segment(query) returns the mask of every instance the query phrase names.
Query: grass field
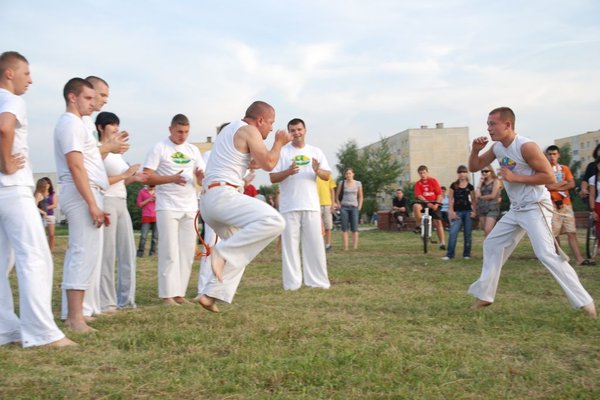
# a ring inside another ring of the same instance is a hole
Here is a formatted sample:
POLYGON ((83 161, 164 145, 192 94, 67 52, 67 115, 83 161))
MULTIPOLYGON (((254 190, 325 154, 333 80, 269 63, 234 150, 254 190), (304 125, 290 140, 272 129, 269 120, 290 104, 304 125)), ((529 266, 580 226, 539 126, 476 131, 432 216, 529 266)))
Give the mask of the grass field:
MULTIPOLYGON (((272 244, 249 266, 232 305, 221 305, 222 314, 210 314, 196 305, 163 307, 156 296, 156 258, 142 258, 138 265, 137 310, 119 312, 91 323, 100 332, 88 335, 68 335, 81 344, 80 348, 60 350, 6 346, 0 348, 0 399, 10 399, 460 399, 600 399, 600 324, 571 309, 563 293, 547 271, 533 258, 528 240, 524 240, 504 269, 495 305, 476 313, 469 310, 472 299, 465 290, 480 274, 482 233, 475 232, 473 260, 440 261, 441 250, 423 256, 417 235, 408 233, 369 231, 361 233, 359 251, 341 252, 340 234, 335 232, 334 249, 327 255, 332 286, 329 290, 307 289, 284 293, 281 287, 280 262, 272 244)), ((581 280, 593 297, 600 298, 600 267, 576 267, 581 280)), ((54 311, 58 311, 60 295, 58 290, 66 238, 59 238, 55 261, 54 311)), ((188 289, 188 298, 195 296, 197 264, 188 289)))

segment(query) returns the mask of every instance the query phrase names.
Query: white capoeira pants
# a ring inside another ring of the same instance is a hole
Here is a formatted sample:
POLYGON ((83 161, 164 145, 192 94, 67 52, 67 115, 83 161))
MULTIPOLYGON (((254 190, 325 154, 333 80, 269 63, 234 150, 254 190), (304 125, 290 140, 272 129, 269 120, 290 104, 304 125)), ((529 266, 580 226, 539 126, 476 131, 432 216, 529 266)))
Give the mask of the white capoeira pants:
POLYGON ((0 188, 0 345, 20 340, 24 347, 44 345, 61 339, 65 336, 56 325, 52 312, 51 303, 53 280, 53 263, 47 240, 39 213, 33 197, 31 188, 15 186, 0 188), (19 302, 20 316, 15 315, 12 293, 9 281, 9 273, 15 263, 19 289, 19 302))
MULTIPOLYGON (((211 264, 211 255, 207 256, 202 256, 200 261, 200 265, 198 281, 198 295, 203 294, 208 283, 214 276, 212 271, 211 264)), ((217 237, 215 231, 204 221, 204 242, 212 249, 216 243, 216 239, 217 237)))
POLYGON ((191 274, 195 253, 196 235, 194 227, 194 222, 196 211, 175 211, 159 210, 157 214, 157 226, 160 239, 158 249, 158 290, 160 298, 185 297, 185 295, 191 274))
MULTIPOLYGON (((564 291, 570 303, 573 308, 580 308, 593 302, 592 298, 583 287, 571 265, 556 252, 554 239, 550 230, 552 213, 543 206, 541 210, 536 204, 535 208, 524 211, 516 211, 511 209, 506 215, 502 217, 484 241, 483 250, 483 266, 480 278, 471 285, 468 292, 479 299, 490 302, 494 301, 502 267, 526 232, 533 247, 535 255, 550 272, 564 291)), ((552 207, 549 203, 546 207, 552 207)))
POLYGON ((110 214, 110 225, 104 228, 104 242, 102 260, 100 284, 100 301, 102 312, 112 307, 127 308, 135 308, 136 272, 136 254, 132 222, 127 207, 127 202, 125 198, 104 196, 104 211, 110 214), (115 291, 115 259, 117 263, 117 282, 115 291))
MULTIPOLYGON (((81 196, 74 184, 64 184, 59 199, 60 208, 67 218, 69 229, 68 247, 65 256, 63 272, 61 319, 67 319, 68 307, 66 290, 85 290, 83 306, 83 316, 89 316, 101 314, 100 298, 99 293, 100 277, 103 243, 103 227, 99 228, 94 224, 87 204, 81 196)), ((92 191, 98 208, 103 208, 103 195, 94 187, 92 191)))
POLYGON ((232 301, 246 267, 264 248, 284 230, 285 223, 282 217, 273 207, 262 201, 242 194, 234 188, 227 186, 219 186, 207 190, 201 201, 201 212, 204 219, 213 228, 220 239, 214 249, 226 262, 224 267, 222 283, 213 277, 206 286, 204 294, 228 303, 232 301))
POLYGON ((321 234, 321 218, 320 211, 291 211, 282 214, 286 224, 282 237, 282 268, 283 286, 285 290, 296 290, 300 288, 304 277, 304 284, 309 287, 326 288, 330 287, 327 270, 327 266, 324 243, 321 234))

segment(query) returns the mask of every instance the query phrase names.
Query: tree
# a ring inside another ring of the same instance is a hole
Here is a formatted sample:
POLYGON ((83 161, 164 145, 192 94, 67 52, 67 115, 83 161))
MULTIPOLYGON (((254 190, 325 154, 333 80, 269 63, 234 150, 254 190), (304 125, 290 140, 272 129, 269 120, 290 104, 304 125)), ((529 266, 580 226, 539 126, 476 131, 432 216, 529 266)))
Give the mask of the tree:
POLYGON ((140 229, 141 225, 141 209, 137 207, 136 203, 138 192, 145 186, 138 182, 134 182, 126 186, 127 194, 127 207, 130 214, 132 220, 133 228, 136 230, 140 229))
POLYGON ((357 180, 362 182, 364 199, 362 212, 370 216, 376 209, 377 204, 376 199, 377 193, 383 192, 390 189, 391 184, 395 183, 402 172, 402 165, 397 161, 393 159, 389 149, 387 139, 383 138, 379 142, 372 146, 361 151, 354 140, 350 140, 343 145, 337 153, 339 162, 336 166, 338 170, 339 176, 343 178, 344 170, 349 167, 353 168, 357 180))

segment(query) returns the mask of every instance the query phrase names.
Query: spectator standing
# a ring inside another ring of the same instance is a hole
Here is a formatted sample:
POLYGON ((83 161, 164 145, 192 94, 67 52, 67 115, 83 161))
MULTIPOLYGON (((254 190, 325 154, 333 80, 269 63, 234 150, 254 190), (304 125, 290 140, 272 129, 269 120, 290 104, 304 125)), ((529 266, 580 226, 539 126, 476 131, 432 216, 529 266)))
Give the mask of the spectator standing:
POLYGON ((490 165, 486 165, 481 171, 481 177, 480 182, 476 190, 477 204, 477 214, 479 218, 479 227, 483 230, 484 236, 487 236, 491 231, 495 225, 500 213, 500 203, 498 199, 500 196, 501 185, 494 170, 490 165))
POLYGON ((546 150, 546 156, 551 166, 557 183, 547 184, 546 187, 550 192, 554 210, 552 217, 552 233, 557 238, 564 233, 567 235, 568 242, 578 265, 590 265, 592 261, 584 258, 581 253, 577 237, 576 223, 569 192, 569 190, 575 188, 575 181, 572 173, 569 167, 558 163, 560 156, 560 149, 556 145, 551 145, 546 150))
POLYGON ((356 250, 358 246, 358 228, 360 213, 363 203, 363 194, 362 183, 354 179, 355 173, 353 168, 350 167, 345 169, 344 174, 345 179, 338 187, 336 193, 337 206, 341 211, 341 221, 344 250, 347 251, 349 244, 348 231, 352 231, 352 237, 353 249, 356 250))
POLYGON ((142 213, 141 218, 141 233, 137 253, 137 257, 143 257, 145 252, 145 245, 149 231, 152 231, 151 244, 149 252, 149 256, 155 255, 157 249, 158 239, 158 233, 156 221, 156 193, 154 185, 145 185, 138 193, 136 201, 137 208, 141 208, 142 213))
POLYGON ((468 170, 466 166, 462 165, 457 168, 458 180, 452 183, 448 192, 449 202, 450 235, 447 253, 443 260, 449 260, 455 258, 455 250, 458 236, 462 226, 464 238, 463 259, 470 259, 471 253, 472 220, 475 216, 476 200, 473 186, 468 179, 468 170))
POLYGON ((333 226, 333 220, 332 215, 334 207, 335 190, 336 184, 331 176, 326 181, 317 176, 317 187, 319 199, 322 224, 324 233, 325 250, 328 251, 332 248, 331 241, 331 233, 333 226))

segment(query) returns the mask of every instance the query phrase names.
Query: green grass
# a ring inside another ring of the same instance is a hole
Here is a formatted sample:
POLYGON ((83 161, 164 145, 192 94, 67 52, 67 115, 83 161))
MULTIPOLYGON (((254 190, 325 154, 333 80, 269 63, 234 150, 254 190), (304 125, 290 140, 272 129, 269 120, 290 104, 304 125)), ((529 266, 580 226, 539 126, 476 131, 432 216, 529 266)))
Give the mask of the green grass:
MULTIPOLYGON (((280 261, 271 245, 248 268, 232 305, 221 305, 222 314, 210 314, 196 305, 164 308, 156 297, 156 257, 141 259, 138 265, 138 310, 120 312, 112 317, 101 317, 91 324, 100 331, 90 335, 69 335, 82 345, 79 349, 57 350, 38 348, 24 350, 14 346, 0 347, 0 399, 62 398, 125 399, 501 399, 592 399, 600 397, 600 323, 585 317, 579 311, 570 309, 566 297, 547 271, 533 258, 529 242, 524 240, 504 269, 495 305, 478 313, 468 310, 472 300, 465 291, 480 274, 481 232, 475 232, 473 260, 440 261, 441 250, 423 256, 416 234, 370 231, 361 233, 359 251, 342 252, 339 232, 334 233, 334 250, 327 255, 332 286, 329 290, 305 289, 285 293, 281 287, 280 261)), ((576 267, 581 280, 593 297, 600 294, 600 267, 576 267)), ((55 283, 59 284, 66 239, 60 237, 55 258, 55 283)), ((197 277, 197 263, 187 296, 194 297, 197 277)), ((56 285, 53 310, 57 311, 60 296, 56 285)))

